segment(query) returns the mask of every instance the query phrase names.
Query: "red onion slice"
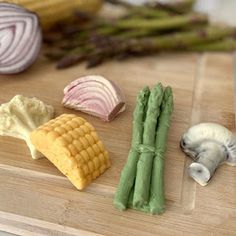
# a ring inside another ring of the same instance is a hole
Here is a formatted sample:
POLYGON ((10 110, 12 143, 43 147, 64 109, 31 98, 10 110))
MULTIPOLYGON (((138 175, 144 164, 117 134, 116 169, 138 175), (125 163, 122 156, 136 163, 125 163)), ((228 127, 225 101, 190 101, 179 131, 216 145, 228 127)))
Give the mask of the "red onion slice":
POLYGON ((19 6, 14 4, 4 3, 0 3, 0 74, 13 74, 18 73, 23 71, 33 64, 37 57, 40 51, 42 40, 42 35, 37 15, 19 6))
POLYGON ((104 78, 105 77, 94 75, 82 77, 72 82, 64 88, 64 97, 62 102, 63 106, 84 112, 98 117, 105 121, 110 121, 114 119, 119 113, 125 110, 125 98, 122 92, 117 85, 113 82, 104 78))

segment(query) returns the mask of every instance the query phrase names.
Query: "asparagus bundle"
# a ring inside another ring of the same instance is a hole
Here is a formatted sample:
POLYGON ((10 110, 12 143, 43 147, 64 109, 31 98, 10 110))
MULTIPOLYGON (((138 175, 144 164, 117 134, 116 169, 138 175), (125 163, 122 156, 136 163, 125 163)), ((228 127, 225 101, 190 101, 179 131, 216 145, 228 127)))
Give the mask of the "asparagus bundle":
POLYGON ((165 153, 168 129, 169 128, 171 115, 173 108, 173 97, 171 88, 168 87, 163 91, 163 86, 159 83, 151 92, 150 94, 142 95, 147 88, 141 91, 137 99, 137 105, 134 113, 133 130, 133 135, 131 148, 126 165, 122 171, 120 181, 115 195, 114 202, 115 207, 121 210, 125 210, 127 207, 154 214, 160 214, 164 212, 164 199, 165 201, 163 173, 164 169, 164 157, 165 153), (146 117, 145 116, 145 110, 147 110, 146 117))
MULTIPOLYGON (((139 56, 156 53, 163 51, 230 51, 236 50, 236 42, 235 37, 236 33, 236 29, 231 27, 209 26, 206 15, 197 14, 191 11, 194 0, 183 0, 177 4, 173 3, 161 3, 147 4, 139 7, 121 3, 126 9, 126 14, 115 20, 104 19, 100 17, 93 18, 90 16, 77 12, 76 18, 68 23, 64 22, 60 24, 49 32, 45 32, 45 55, 50 59, 57 60, 57 68, 62 69, 87 60, 87 68, 96 66, 112 58, 116 59, 125 58, 132 56, 139 56)), ((119 1, 109 0, 110 2, 119 4, 119 1)))

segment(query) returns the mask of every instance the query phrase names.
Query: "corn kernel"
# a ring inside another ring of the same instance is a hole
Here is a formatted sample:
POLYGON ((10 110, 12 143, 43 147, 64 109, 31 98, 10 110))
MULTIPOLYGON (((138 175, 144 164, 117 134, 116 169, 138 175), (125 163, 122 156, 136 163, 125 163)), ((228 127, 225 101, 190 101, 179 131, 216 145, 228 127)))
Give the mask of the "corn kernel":
POLYGON ((63 129, 67 130, 67 132, 72 130, 72 128, 69 124, 65 124, 60 127, 65 128, 63 129))
POLYGON ((75 139, 74 138, 73 143, 78 152, 80 152, 84 149, 82 144, 79 140, 75 139))
POLYGON ((89 147, 89 143, 85 137, 83 137, 79 138, 79 139, 82 144, 85 150, 86 149, 89 147))
POLYGON ((62 136, 58 137, 59 138, 55 141, 60 142, 58 143, 62 146, 67 146, 68 144, 67 140, 63 137, 62 136))
POLYGON ((92 136, 88 134, 86 134, 85 137, 89 143, 89 145, 93 145, 95 142, 92 136))
POLYGON ((88 156, 89 154, 90 159, 93 159, 95 157, 95 153, 91 147, 88 147, 87 150, 88 156))
POLYGON ((87 162, 91 159, 90 158, 88 154, 87 151, 83 150, 80 152, 80 153, 86 163, 87 162))
POLYGON ((100 163, 98 157, 95 157, 93 160, 95 168, 96 169, 98 169, 100 165, 100 163))
POLYGON ((80 137, 79 133, 74 130, 71 130, 70 132, 69 130, 69 134, 73 137, 73 141, 75 139, 78 139, 80 137))
POLYGON ((79 133, 77 134, 81 135, 79 136, 82 137, 86 134, 85 133, 81 128, 76 128, 75 131, 79 133))
POLYGON ((93 175, 93 177, 94 179, 98 177, 100 173, 99 172, 98 170, 95 170, 92 175, 93 175))
POLYGON ((89 175, 87 177, 87 183, 90 183, 92 181, 92 177, 93 176, 89 175))
POLYGON ((54 130, 60 134, 63 134, 67 132, 65 129, 59 126, 60 127, 56 127, 54 130))
POLYGON ((73 144, 70 144, 68 147, 72 156, 76 156, 77 152, 77 150, 73 144))
POLYGON ((89 166, 90 173, 94 172, 95 168, 94 165, 95 164, 91 161, 88 162, 88 168, 89 166))
POLYGON ((80 128, 84 131, 85 134, 90 132, 90 130, 86 125, 82 125, 80 128))
POLYGON ((70 133, 66 133, 62 135, 63 138, 69 142, 67 143, 72 143, 73 139, 73 137, 70 133))
POLYGON ((56 138, 60 136, 60 134, 59 134, 55 131, 50 131, 49 133, 48 131, 47 138, 49 141, 50 143, 50 141, 53 142, 56 138))
POLYGON ((95 129, 89 122, 85 122, 85 124, 83 125, 87 126, 90 131, 95 131, 95 129))
POLYGON ((70 123, 70 124, 74 129, 78 127, 78 123, 72 120, 70 123))
POLYGON ((83 166, 84 162, 85 164, 84 158, 80 155, 82 154, 77 154, 75 157, 77 161, 77 166, 79 167, 83 166))
POLYGON ((98 141, 97 144, 101 152, 103 152, 105 148, 104 147, 103 143, 100 141, 98 141))
POLYGON ((98 156, 101 163, 105 162, 105 158, 103 154, 102 153, 98 155, 100 156, 98 156))
POLYGON ((82 167, 84 175, 87 176, 89 173, 89 169, 87 165, 83 165, 83 167, 82 167))
POLYGON ((98 137, 96 132, 93 131, 90 133, 96 143, 98 141, 98 137))
POLYGON ((92 146, 94 153, 95 151, 95 155, 98 155, 100 152, 99 148, 97 144, 95 144, 92 146))
POLYGON ((107 166, 103 165, 99 168, 101 174, 102 173, 105 171, 106 167, 107 166))
POLYGON ((84 120, 79 118, 80 119, 73 118, 72 121, 74 121, 79 125, 77 126, 82 126, 84 124, 84 120))

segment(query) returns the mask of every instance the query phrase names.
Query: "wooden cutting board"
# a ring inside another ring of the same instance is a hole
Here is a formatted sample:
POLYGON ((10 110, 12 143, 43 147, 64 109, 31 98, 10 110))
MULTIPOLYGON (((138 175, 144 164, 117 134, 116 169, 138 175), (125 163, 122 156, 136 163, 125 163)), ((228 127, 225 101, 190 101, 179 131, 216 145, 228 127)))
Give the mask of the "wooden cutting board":
POLYGON ((43 59, 38 60, 36 64, 25 73, 15 76, 0 76, 0 103, 7 102, 16 94, 22 94, 26 96, 35 96, 47 103, 55 106, 56 114, 67 113, 74 113, 82 116, 89 120, 95 127, 110 153, 112 167, 82 192, 76 190, 66 178, 46 159, 32 160, 27 147, 23 141, 8 137, 0 137, 0 229, 22 235, 115 235, 130 236, 148 235, 236 235, 236 168, 228 166, 222 166, 218 169, 209 185, 203 188, 187 176, 185 169, 192 162, 180 151, 179 142, 181 136, 189 126, 203 121, 217 122, 234 131, 235 127, 232 66, 233 58, 231 54, 171 54, 139 59, 133 59, 122 62, 110 62, 91 70, 86 70, 84 65, 77 66, 61 71, 54 69, 54 65, 43 59), (119 180, 120 172, 126 160, 130 145, 132 114, 137 93, 144 85, 154 86, 158 81, 173 87, 174 94, 175 108, 169 135, 165 171, 165 187, 167 202, 166 212, 160 216, 153 216, 132 210, 121 212, 115 209, 112 204, 114 193, 119 180), (127 110, 111 123, 105 123, 96 118, 61 107, 62 90, 69 82, 80 76, 90 74, 100 74, 116 82, 124 91, 127 101, 127 110))

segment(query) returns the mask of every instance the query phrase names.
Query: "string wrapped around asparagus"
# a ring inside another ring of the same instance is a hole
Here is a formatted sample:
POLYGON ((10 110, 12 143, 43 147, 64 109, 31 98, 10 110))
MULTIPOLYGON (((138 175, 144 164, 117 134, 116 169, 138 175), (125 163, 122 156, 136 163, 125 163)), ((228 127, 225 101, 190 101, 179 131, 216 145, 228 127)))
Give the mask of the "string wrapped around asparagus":
POLYGON ((149 97, 150 91, 148 87, 146 87, 140 91, 137 97, 136 106, 135 110, 133 114, 133 127, 132 140, 131 149, 129 153, 127 162, 125 166, 122 171, 119 184, 117 188, 114 200, 114 206, 120 210, 124 210, 126 209, 130 193, 135 181, 136 173, 136 169, 139 156, 138 148, 141 143, 142 145, 143 135, 143 123, 145 119, 148 99, 149 97))

